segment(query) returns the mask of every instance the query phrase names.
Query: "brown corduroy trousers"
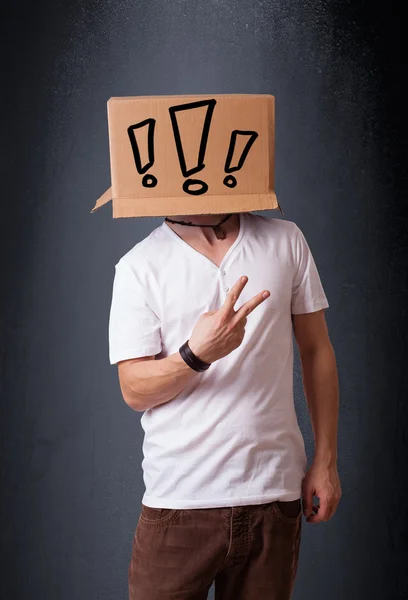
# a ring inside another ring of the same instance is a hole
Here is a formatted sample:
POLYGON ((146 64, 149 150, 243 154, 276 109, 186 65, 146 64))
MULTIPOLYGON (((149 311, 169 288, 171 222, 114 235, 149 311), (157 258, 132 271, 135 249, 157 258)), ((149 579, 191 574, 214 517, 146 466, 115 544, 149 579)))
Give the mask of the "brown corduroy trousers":
POLYGON ((133 541, 129 572, 129 600, 206 600, 210 586, 215 583, 215 600, 290 600, 297 569, 302 523, 302 512, 301 499, 289 502, 277 501, 265 504, 222 508, 180 510, 151 508, 143 505, 133 541))

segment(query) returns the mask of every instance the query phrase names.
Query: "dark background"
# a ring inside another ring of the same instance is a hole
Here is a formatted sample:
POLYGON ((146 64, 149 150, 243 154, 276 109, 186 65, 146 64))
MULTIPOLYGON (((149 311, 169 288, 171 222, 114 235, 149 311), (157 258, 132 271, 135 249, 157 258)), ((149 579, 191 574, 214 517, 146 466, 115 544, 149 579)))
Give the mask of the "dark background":
MULTIPOLYGON (((133 412, 121 399, 115 369, 108 365, 107 328, 114 264, 131 247, 161 223, 161 219, 111 220, 111 204, 90 216, 95 200, 110 184, 106 102, 110 96, 199 93, 273 93, 276 97, 276 190, 286 218, 297 222, 304 232, 315 257, 330 304, 327 318, 340 372, 339 470, 344 494, 338 512, 329 523, 316 526, 305 523, 294 600, 406 600, 408 596, 408 514, 407 385, 408 267, 406 157, 406 100, 402 89, 408 68, 401 40, 401 10, 398 4, 342 0, 329 2, 246 0, 52 1, 9 3, 1 19, 2 102, 0 255, 1 259, 0 329, 1 457, 1 600, 121 600, 127 598, 127 568, 142 495, 140 414, 133 412)), ((296 398, 299 420, 311 457, 312 438, 296 360, 296 398)))

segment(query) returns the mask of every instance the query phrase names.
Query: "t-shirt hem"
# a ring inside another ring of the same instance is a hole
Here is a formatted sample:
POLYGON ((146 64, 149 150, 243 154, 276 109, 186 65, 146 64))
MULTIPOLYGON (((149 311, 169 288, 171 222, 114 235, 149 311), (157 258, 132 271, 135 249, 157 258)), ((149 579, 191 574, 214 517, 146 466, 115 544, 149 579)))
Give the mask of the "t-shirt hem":
POLYGON ((137 358, 141 358, 147 356, 151 356, 159 354, 161 351, 161 349, 154 346, 146 346, 144 347, 137 348, 118 354, 111 354, 109 360, 111 365, 114 365, 121 361, 134 359, 137 358))
POLYGON ((325 299, 321 299, 320 301, 316 301, 302 304, 297 306, 293 306, 291 309, 291 314, 299 314, 310 313, 315 312, 319 310, 328 308, 330 303, 325 299))
POLYGON ((220 498, 185 500, 187 499, 180 500, 172 498, 157 498, 153 496, 143 495, 142 504, 152 508, 165 508, 182 510, 195 509, 220 508, 264 504, 279 500, 284 501, 298 500, 301 496, 301 488, 298 490, 286 490, 266 495, 239 497, 234 498, 230 497, 226 498, 220 498))

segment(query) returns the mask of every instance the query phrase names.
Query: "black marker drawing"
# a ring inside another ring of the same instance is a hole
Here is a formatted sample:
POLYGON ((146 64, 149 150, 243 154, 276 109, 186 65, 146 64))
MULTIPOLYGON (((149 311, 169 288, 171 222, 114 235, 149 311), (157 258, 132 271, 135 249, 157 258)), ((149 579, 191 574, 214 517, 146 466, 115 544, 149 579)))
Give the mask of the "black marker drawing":
MULTIPOLYGON (((180 167, 183 175, 186 179, 183 185, 183 191, 191 195, 201 195, 206 193, 208 189, 208 184, 200 179, 191 179, 190 176, 204 169, 205 165, 204 161, 213 113, 216 103, 216 99, 210 99, 173 106, 169 108, 170 115, 180 167), (199 140, 198 156, 191 157, 187 160, 182 140, 178 118, 178 113, 206 108, 204 120, 199 140)), ((154 164, 154 136, 156 120, 150 117, 136 124, 129 126, 127 130, 133 153, 136 168, 139 174, 144 175, 142 179, 142 185, 147 188, 154 188, 158 182, 154 175, 146 173, 154 164), (142 156, 146 157, 144 162, 142 156)), ((224 170, 228 175, 224 178, 223 182, 226 187, 233 188, 237 185, 237 180, 231 173, 240 170, 243 166, 250 150, 258 135, 255 131, 232 130, 230 142, 225 164, 224 170), (235 149, 238 142, 240 149, 235 149)))
MULTIPOLYGON (((258 135, 255 131, 246 131, 234 130, 231 135, 230 144, 226 160, 224 169, 226 173, 231 173, 241 169, 254 142, 258 135), (232 166, 232 162, 234 157, 235 148, 238 136, 245 136, 248 138, 237 163, 235 162, 235 166, 232 166)), ((223 181, 224 185, 230 188, 234 188, 237 184, 236 178, 232 175, 227 175, 223 181)))
MULTIPOLYGON (((210 126, 214 109, 216 103, 216 99, 207 100, 189 103, 171 107, 169 109, 170 116, 174 134, 177 152, 182 173, 184 177, 189 177, 205 168, 204 161, 210 126), (190 168, 187 167, 187 163, 182 143, 179 125, 177 119, 177 113, 182 111, 199 109, 207 107, 199 148, 198 156, 194 160, 194 166, 190 168)), ((203 195, 208 189, 208 184, 199 179, 186 179, 183 185, 183 190, 190 195, 203 195)))
MULTIPOLYGON (((154 141, 155 119, 150 118, 136 124, 129 126, 127 130, 131 145, 135 162, 136 168, 139 174, 143 174, 154 165, 154 141), (142 164, 141 151, 146 144, 146 126, 147 128, 147 161, 144 165, 142 164), (139 132, 139 142, 138 144, 137 135, 139 132)), ((146 174, 142 179, 142 185, 147 188, 151 188, 157 186, 157 179, 154 175, 146 174)))

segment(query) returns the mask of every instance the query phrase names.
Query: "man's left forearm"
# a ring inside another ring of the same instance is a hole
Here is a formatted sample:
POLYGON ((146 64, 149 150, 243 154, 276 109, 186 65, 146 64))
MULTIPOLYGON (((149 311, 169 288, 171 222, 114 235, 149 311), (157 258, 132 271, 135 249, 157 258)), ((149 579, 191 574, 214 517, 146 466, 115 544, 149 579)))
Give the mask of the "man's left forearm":
POLYGON ((338 377, 334 349, 329 341, 327 344, 314 351, 301 355, 303 385, 311 420, 315 443, 315 449, 314 462, 328 466, 337 463, 337 440, 339 405, 338 377))

